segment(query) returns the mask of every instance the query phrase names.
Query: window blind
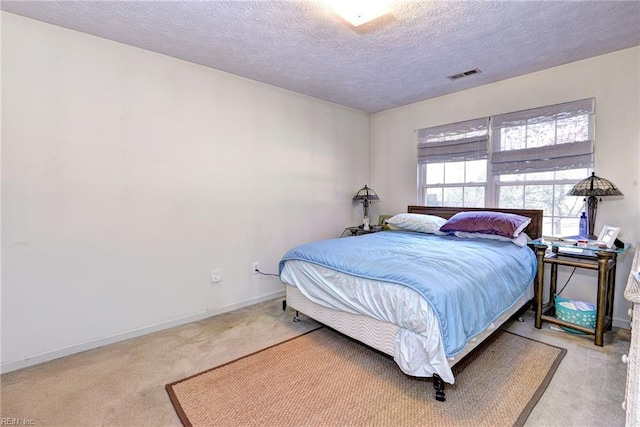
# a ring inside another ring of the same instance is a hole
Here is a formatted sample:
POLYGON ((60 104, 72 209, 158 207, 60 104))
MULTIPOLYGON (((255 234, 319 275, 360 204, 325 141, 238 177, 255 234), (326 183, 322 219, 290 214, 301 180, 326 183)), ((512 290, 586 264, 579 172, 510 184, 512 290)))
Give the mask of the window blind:
POLYGON ((418 130, 417 160, 419 165, 429 162, 448 162, 486 159, 488 155, 488 118, 482 118, 457 123, 421 129, 418 130))
POLYGON ((492 141, 491 171, 493 175, 516 173, 545 172, 569 169, 592 168, 593 164, 594 127, 595 99, 591 98, 582 100, 505 114, 492 117, 491 131, 492 141))

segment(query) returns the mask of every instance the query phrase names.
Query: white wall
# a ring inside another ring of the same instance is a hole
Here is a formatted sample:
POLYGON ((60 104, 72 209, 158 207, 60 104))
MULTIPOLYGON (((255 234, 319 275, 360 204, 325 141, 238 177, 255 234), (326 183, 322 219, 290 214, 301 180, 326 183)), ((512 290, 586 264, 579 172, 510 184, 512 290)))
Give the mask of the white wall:
MULTIPOLYGON (((251 262, 260 260, 263 270, 276 273, 278 260, 289 247, 302 242, 339 235, 345 226, 358 223, 362 207, 349 201, 356 190, 368 182, 383 199, 371 207, 371 214, 401 212, 416 201, 415 129, 433 125, 595 96, 597 112, 596 172, 616 183, 626 196, 618 200, 606 199, 599 207, 597 230, 605 223, 622 226, 621 239, 634 243, 640 240, 640 168, 640 48, 634 48, 380 113, 369 115, 161 55, 2 12, 2 208, 1 369, 7 371, 270 298, 283 292, 277 278, 251 275, 251 262), (209 270, 221 267, 223 282, 210 285, 209 270)), ((618 325, 628 325, 622 294, 632 257, 624 255, 618 274, 615 314, 618 325)), ((593 295, 593 277, 583 274, 577 282, 578 294, 593 295)))
MULTIPOLYGON (((629 319, 626 312, 629 304, 623 297, 623 292, 631 266, 635 245, 640 239, 640 148, 640 46, 569 64, 442 97, 375 114, 372 118, 372 174, 371 185, 380 193, 385 195, 378 207, 382 213, 406 212, 406 205, 416 203, 416 129, 591 97, 596 97, 596 125, 595 168, 596 174, 614 182, 624 194, 624 198, 605 198, 599 206, 595 229, 599 230, 606 224, 622 226, 619 238, 634 245, 631 251, 621 257, 617 275, 614 315, 615 325, 628 327, 629 319)), ((595 276, 590 271, 578 270, 563 295, 595 302, 595 276)))
POLYGON ((370 179, 370 115, 161 55, 2 12, 2 370, 7 371, 135 335, 200 318, 279 295, 284 288, 277 278, 251 274, 251 262, 260 260, 263 271, 276 273, 281 255, 292 246, 306 241, 340 235, 345 226, 358 223, 361 207, 351 202, 352 195, 370 179), (223 282, 210 285, 209 270, 221 267, 223 282))

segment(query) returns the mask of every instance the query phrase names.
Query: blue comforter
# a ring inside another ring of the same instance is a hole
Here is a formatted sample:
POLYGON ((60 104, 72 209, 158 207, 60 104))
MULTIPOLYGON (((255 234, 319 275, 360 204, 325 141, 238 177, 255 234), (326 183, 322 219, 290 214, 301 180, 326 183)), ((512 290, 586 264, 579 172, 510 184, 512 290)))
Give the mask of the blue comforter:
POLYGON ((296 259, 313 263, 355 276, 407 286, 421 294, 433 308, 438 318, 447 357, 453 356, 462 350, 468 341, 484 329, 501 314, 510 308, 526 291, 536 273, 536 257, 528 247, 521 248, 510 242, 482 239, 468 239, 403 231, 384 231, 361 236, 320 241, 302 245, 292 249, 284 255, 280 263, 280 273, 285 261, 296 259))

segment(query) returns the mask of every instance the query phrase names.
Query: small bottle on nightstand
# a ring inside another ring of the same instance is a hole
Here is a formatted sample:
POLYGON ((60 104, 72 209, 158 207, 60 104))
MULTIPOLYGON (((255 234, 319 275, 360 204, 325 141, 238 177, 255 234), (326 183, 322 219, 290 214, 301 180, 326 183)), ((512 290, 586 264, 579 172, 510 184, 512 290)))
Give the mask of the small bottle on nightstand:
POLYGON ((588 235, 588 232, 587 219, 585 215, 585 212, 582 212, 582 213, 579 220, 579 234, 582 238, 583 237, 588 235))
POLYGON ((363 219, 363 230, 367 230, 366 231, 370 230, 369 220, 368 216, 364 216, 363 219))

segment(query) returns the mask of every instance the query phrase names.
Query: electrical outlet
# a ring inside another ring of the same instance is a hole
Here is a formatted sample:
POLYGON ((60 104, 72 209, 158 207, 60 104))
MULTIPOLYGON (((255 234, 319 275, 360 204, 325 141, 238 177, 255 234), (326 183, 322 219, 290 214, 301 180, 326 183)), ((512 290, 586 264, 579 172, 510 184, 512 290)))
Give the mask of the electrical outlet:
POLYGON ((211 284, 218 283, 222 281, 222 269, 215 269, 210 271, 210 282, 211 284))
POLYGON ((253 262, 252 266, 252 270, 253 274, 258 274, 260 266, 260 264, 257 260, 256 262, 253 262))

